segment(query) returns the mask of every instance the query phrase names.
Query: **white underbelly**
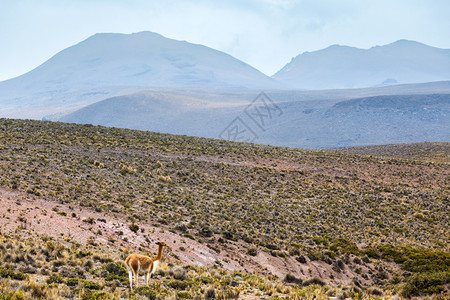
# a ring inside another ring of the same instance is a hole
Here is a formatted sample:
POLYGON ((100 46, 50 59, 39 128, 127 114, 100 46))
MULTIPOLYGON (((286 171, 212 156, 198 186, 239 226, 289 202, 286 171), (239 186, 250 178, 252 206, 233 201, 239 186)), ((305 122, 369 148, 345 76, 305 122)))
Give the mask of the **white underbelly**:
POLYGON ((153 264, 153 266, 151 274, 155 273, 155 272, 157 269, 159 265, 159 261, 160 263, 159 259, 158 261, 154 261, 153 264))

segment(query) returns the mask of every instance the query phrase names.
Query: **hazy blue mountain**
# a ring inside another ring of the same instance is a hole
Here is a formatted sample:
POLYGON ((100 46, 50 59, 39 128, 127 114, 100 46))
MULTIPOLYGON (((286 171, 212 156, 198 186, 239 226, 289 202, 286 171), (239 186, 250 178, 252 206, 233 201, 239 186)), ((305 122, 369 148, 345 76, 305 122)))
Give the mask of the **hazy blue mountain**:
MULTIPOLYGON (((96 103, 54 120, 147 130, 159 132, 236 140, 226 133, 234 129, 246 131, 240 141, 245 141, 245 137, 256 143, 307 148, 328 148, 395 143, 434 141, 450 141, 450 89, 446 94, 388 95, 343 100, 341 94, 337 96, 330 92, 319 97, 313 93, 276 91, 267 93, 270 100, 265 102, 271 107, 270 113, 258 99, 250 98, 250 93, 235 99, 231 102, 209 101, 207 95, 203 98, 192 95, 188 96, 178 93, 144 92, 112 98, 96 103), (258 119, 251 109, 256 103, 261 116, 265 116, 261 127, 258 119)), ((369 92, 362 90, 355 95, 369 92)), ((378 89, 372 89, 373 94, 378 89)))
POLYGON ((357 88, 409 83, 428 82, 450 80, 450 49, 441 49, 425 45, 417 42, 405 40, 401 40, 384 46, 378 46, 365 50, 346 46, 334 45, 322 50, 300 54, 275 74, 272 77, 286 84, 291 88, 302 89, 323 89, 346 88, 357 88))
POLYGON ((404 41, 365 50, 341 46, 332 46, 323 50, 300 55, 271 78, 229 55, 204 46, 168 39, 156 33, 142 32, 133 34, 97 34, 80 43, 62 51, 35 69, 21 76, 0 83, 0 117, 45 119, 66 122, 85 123, 215 138, 230 139, 276 145, 311 148, 322 148, 407 142, 450 141, 449 107, 450 81, 437 81, 450 78, 449 50, 438 49, 414 42, 404 41), (429 83, 392 85, 393 83, 433 81, 429 83), (297 88, 327 88, 327 90, 301 90, 297 88), (343 89, 335 88, 369 86, 371 88, 343 89), (296 89, 286 89, 289 84, 296 89))
POLYGON ((198 88, 246 88, 264 89, 280 87, 276 81, 241 61, 225 53, 200 45, 169 39, 153 32, 141 32, 133 34, 97 34, 79 43, 60 52, 35 69, 21 76, 0 83, 0 105, 3 105, 2 115, 13 117, 43 117, 39 113, 48 109, 47 114, 54 113, 67 109, 74 109, 113 96, 151 88, 183 87, 198 88))

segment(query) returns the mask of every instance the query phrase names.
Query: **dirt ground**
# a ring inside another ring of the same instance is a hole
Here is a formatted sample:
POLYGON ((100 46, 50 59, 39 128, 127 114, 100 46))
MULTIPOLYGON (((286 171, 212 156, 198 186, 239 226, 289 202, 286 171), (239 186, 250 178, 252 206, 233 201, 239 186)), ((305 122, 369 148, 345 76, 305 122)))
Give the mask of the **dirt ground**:
MULTIPOLYGON (((200 266, 210 266, 217 265, 222 268, 231 271, 243 271, 268 275, 274 275, 282 279, 289 273, 304 280, 310 279, 315 277, 331 284, 342 285, 348 285, 356 276, 362 283, 371 284, 348 267, 340 272, 334 271, 330 265, 322 261, 311 261, 307 258, 307 263, 300 263, 293 257, 275 257, 259 248, 257 256, 251 256, 247 254, 248 245, 243 242, 226 241, 220 245, 220 253, 213 250, 204 242, 200 242, 169 231, 169 227, 162 225, 156 227, 149 223, 138 223, 139 229, 136 233, 130 230, 129 223, 124 215, 110 212, 96 212, 94 208, 81 207, 60 203, 15 190, 0 188, 0 230, 4 234, 20 231, 26 235, 29 231, 54 237, 68 239, 84 244, 91 238, 97 243, 107 245, 109 249, 128 248, 130 252, 140 252, 147 251, 156 255, 157 241, 165 241, 171 249, 165 251, 164 256, 170 256, 169 260, 179 260, 184 264, 190 264, 200 266)), ((213 248, 219 248, 216 243, 213 248)))

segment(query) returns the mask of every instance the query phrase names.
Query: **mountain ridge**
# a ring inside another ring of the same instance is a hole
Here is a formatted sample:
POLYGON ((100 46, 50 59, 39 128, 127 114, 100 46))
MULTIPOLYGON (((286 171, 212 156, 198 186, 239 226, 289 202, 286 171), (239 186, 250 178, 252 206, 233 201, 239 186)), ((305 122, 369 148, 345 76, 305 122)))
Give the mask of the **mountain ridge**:
POLYGON ((47 80, 47 82, 56 85, 72 79, 69 83, 82 83, 81 86, 116 85, 143 85, 148 87, 191 86, 192 82, 204 82, 204 86, 215 87, 233 87, 243 88, 254 85, 258 86, 257 81, 261 80, 263 84, 275 86, 274 81, 253 67, 223 52, 201 45, 166 38, 159 34, 151 32, 140 32, 132 34, 99 33, 59 52, 38 67, 23 75, 10 80, 26 79, 33 76, 42 77, 44 72, 48 72, 47 76, 52 76, 53 80, 47 80), (232 75, 248 80, 241 82, 231 79, 228 73, 232 71, 232 75), (256 76, 254 82, 243 76, 256 76), (108 78, 108 71, 118 75, 114 76, 108 78), (215 62, 215 69, 208 70, 208 65, 212 66, 215 62), (161 77, 173 80, 167 82, 157 77, 161 77), (80 73, 77 78, 74 74, 76 71, 80 73), (163 69, 169 69, 165 74, 163 69), (228 70, 224 67, 228 63, 228 70), (209 75, 212 79, 206 80, 209 75), (102 72, 100 78, 98 72, 102 72))
POLYGON ((40 119, 47 114, 56 114, 80 108, 106 98, 143 90, 167 88, 183 88, 246 89, 276 88, 281 86, 278 82, 247 64, 223 52, 201 45, 166 38, 159 34, 148 32, 141 32, 132 34, 103 33, 94 35, 79 43, 61 51, 33 70, 10 80, 0 82, 0 96, 1 116, 15 118, 29 118, 40 119))
POLYGON ((383 46, 376 46, 366 49, 340 45, 332 45, 324 49, 311 52, 305 52, 295 57, 271 77, 287 84, 290 88, 304 89, 347 88, 354 88, 367 87, 388 84, 396 84, 426 82, 445 80, 450 79, 450 49, 442 49, 430 46, 419 42, 407 40, 399 40, 383 46))
POLYGON ((307 94, 284 94, 280 92, 271 92, 267 94, 269 98, 274 100, 281 114, 265 118, 263 130, 258 129, 245 112, 252 99, 239 98, 226 102, 212 102, 207 97, 201 97, 150 91, 106 99, 66 115, 57 117, 49 117, 50 120, 72 123, 90 124, 162 132, 212 138, 218 138, 223 130, 237 117, 253 131, 253 136, 257 136, 256 143, 303 148, 328 148, 384 144, 400 142, 448 141, 450 137, 447 130, 450 126, 447 116, 450 112, 450 92, 437 94, 385 95, 356 97, 343 99, 337 95, 333 98, 325 94, 317 96, 307 94))

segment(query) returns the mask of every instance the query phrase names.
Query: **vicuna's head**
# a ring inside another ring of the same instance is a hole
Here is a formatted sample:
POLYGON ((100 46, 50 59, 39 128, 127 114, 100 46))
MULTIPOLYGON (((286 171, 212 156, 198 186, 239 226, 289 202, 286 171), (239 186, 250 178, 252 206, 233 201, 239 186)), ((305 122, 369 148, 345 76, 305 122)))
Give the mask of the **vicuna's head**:
POLYGON ((162 247, 168 247, 168 245, 164 242, 157 242, 156 244, 162 247))

